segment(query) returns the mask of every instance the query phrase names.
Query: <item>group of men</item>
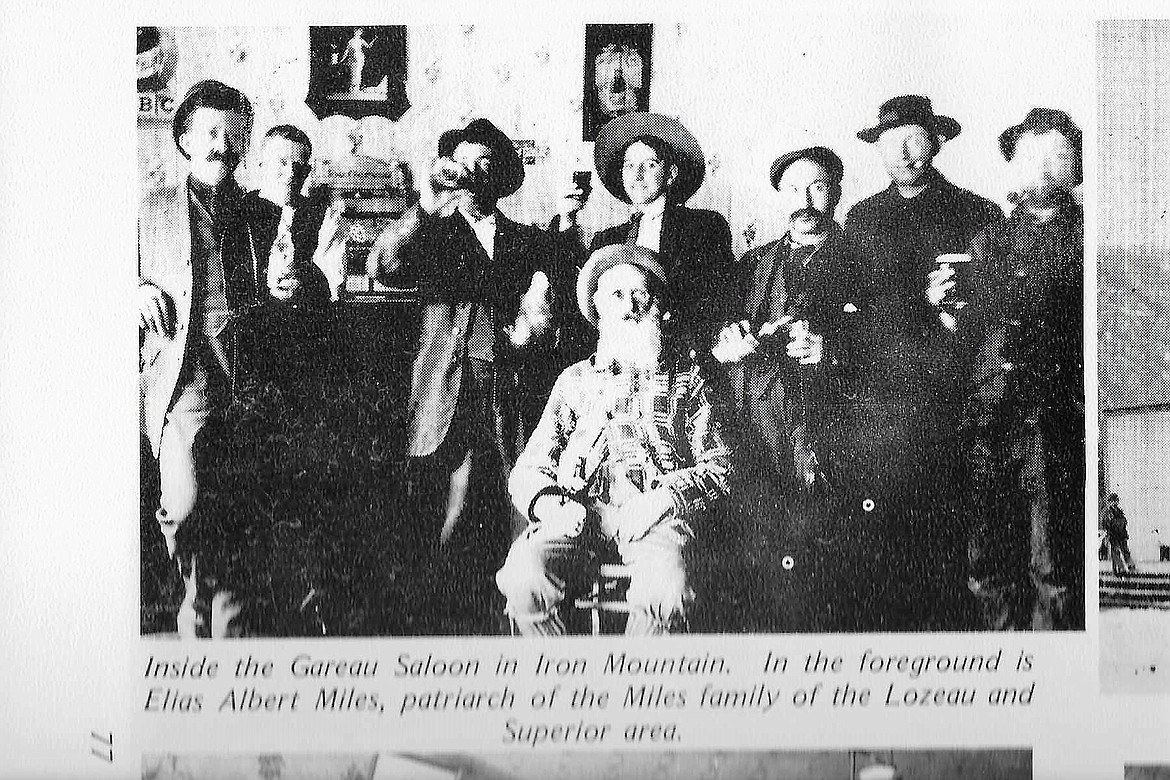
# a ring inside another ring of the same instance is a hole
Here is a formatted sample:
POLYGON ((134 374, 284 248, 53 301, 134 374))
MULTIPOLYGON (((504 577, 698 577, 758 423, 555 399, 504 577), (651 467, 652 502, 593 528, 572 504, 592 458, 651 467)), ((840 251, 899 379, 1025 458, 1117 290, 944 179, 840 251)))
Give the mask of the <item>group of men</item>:
MULTIPOLYGON (((630 220, 584 239, 576 218, 589 193, 576 182, 548 229, 513 223, 496 204, 522 186, 525 168, 510 139, 486 118, 442 134, 416 204, 379 236, 366 262, 369 274, 419 289, 420 336, 411 375, 406 449, 420 490, 418 522, 435 547, 450 545, 472 524, 494 530, 500 548, 480 550, 501 563, 495 578, 511 623, 521 634, 562 634, 566 607, 607 559, 627 564, 628 634, 666 633, 687 628, 695 599, 714 596, 695 587, 695 549, 734 533, 753 550, 752 589, 771 591, 783 617, 764 628, 780 631, 941 630, 1073 627, 1080 618, 1075 601, 1083 520, 1082 215, 1071 193, 1081 180, 1081 132, 1064 112, 1036 108, 998 139, 1017 178, 1012 215, 947 181, 931 162, 961 128, 920 96, 901 96, 882 104, 876 125, 857 134, 877 147, 892 180, 889 188, 853 206, 842 228, 835 220, 845 165, 834 151, 818 146, 781 154, 768 171, 787 230, 736 261, 726 218, 684 205, 703 183, 706 162, 699 143, 677 119, 645 112, 626 113, 600 128, 594 148, 597 177, 611 194, 632 206, 630 220)), ((340 209, 302 201, 312 148, 303 132, 281 125, 264 136, 261 191, 243 196, 231 175, 247 149, 252 109, 243 94, 216 81, 191 88, 175 115, 174 142, 192 165, 185 185, 148 197, 139 225, 143 425, 160 468, 158 522, 188 586, 179 633, 230 635, 240 607, 230 583, 207 570, 208 550, 183 543, 185 520, 199 514, 199 439, 232 392, 240 311, 254 306, 328 306, 344 281, 345 230, 340 209)), ((744 563, 734 556, 722 563, 733 580, 744 563)))

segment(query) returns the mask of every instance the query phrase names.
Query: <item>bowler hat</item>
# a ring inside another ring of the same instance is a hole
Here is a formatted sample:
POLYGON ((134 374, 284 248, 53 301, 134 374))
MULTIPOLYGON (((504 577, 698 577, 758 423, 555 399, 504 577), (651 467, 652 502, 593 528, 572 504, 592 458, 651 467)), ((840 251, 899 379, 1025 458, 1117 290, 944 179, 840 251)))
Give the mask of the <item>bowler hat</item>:
POLYGON ((465 142, 481 144, 492 150, 493 175, 495 180, 495 195, 502 198, 512 194, 518 190, 523 182, 525 173, 522 161, 511 140, 489 120, 482 118, 472 120, 465 128, 448 130, 438 138, 438 154, 442 157, 450 157, 459 144, 465 142))
POLYGON ((1067 113, 1054 109, 1037 107, 1030 110, 1023 122, 1008 128, 998 137, 1001 151, 1006 160, 1011 160, 1014 155, 1016 144, 1021 136, 1025 133, 1043 134, 1055 130, 1064 135, 1079 154, 1082 146, 1082 132, 1067 113))
POLYGON ((579 273, 576 290, 578 306, 583 316, 591 323, 596 326, 598 322, 598 314, 593 302, 593 297, 597 290, 599 279, 607 271, 619 265, 626 264, 634 266, 642 270, 660 289, 665 287, 667 283, 665 271, 655 252, 642 246, 627 244, 612 244, 600 248, 593 252, 579 273))
POLYGON ((657 139, 669 146, 673 153, 674 161, 678 168, 678 175, 671 186, 668 196, 672 202, 683 203, 699 189, 705 176, 705 158, 697 140, 676 118, 649 112, 631 112, 612 119, 598 131, 594 148, 595 169, 607 190, 617 199, 630 203, 622 179, 622 167, 626 147, 640 138, 649 137, 657 139))
POLYGON ((935 136, 940 136, 946 140, 951 140, 961 132, 961 126, 956 120, 948 116, 934 114, 930 99, 919 95, 905 95, 889 99, 880 106, 877 125, 858 132, 856 137, 868 143, 876 142, 880 135, 887 130, 905 125, 919 125, 935 136))
POLYGON ((839 186, 843 177, 843 163, 837 154, 830 149, 822 146, 815 146, 789 152, 778 157, 772 164, 770 170, 770 180, 773 187, 778 189, 780 179, 787 167, 799 159, 808 159, 820 165, 829 176, 834 184, 839 186))

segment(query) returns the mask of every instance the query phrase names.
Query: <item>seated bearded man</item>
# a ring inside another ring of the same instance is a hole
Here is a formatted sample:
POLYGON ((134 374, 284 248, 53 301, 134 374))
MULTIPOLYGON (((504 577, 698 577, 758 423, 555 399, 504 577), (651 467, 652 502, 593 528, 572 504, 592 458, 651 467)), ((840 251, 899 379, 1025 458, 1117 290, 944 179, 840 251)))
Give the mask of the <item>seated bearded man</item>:
POLYGON ((542 417, 510 475, 509 490, 514 504, 531 522, 515 542, 495 580, 507 600, 507 611, 522 635, 557 635, 566 632, 558 607, 568 594, 586 586, 601 559, 618 557, 630 567, 628 635, 662 634, 685 627, 687 610, 695 595, 688 583, 687 551, 699 519, 728 493, 729 451, 708 386, 696 366, 664 337, 662 295, 667 277, 654 252, 642 247, 624 244, 604 247, 593 254, 579 275, 577 291, 579 309, 600 330, 596 354, 569 367, 559 376, 542 417))

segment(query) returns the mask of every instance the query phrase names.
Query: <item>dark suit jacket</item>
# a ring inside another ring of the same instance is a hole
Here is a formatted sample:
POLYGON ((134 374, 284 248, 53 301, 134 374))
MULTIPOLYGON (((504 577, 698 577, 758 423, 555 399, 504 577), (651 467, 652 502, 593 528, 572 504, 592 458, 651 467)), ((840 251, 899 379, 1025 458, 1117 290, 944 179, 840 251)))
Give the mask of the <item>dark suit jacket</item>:
MULTIPOLYGON (((740 261, 745 290, 744 301, 738 316, 751 322, 755 329, 774 317, 783 314, 810 321, 810 331, 825 337, 823 364, 842 365, 847 359, 849 327, 858 316, 857 305, 851 298, 855 293, 855 265, 846 247, 840 227, 835 226, 825 244, 811 257, 799 288, 794 289, 794 280, 785 279, 782 266, 788 260, 789 252, 783 240, 777 240, 748 251, 740 261), (770 303, 764 300, 769 279, 779 263, 782 271, 776 278, 772 295, 778 299, 781 312, 769 312, 770 303), (853 306, 847 312, 846 304, 853 306)), ((767 353, 749 364, 750 394, 758 398, 780 374, 794 366, 784 355, 784 344, 778 343, 779 354, 767 353)))
MULTIPOLYGON (((909 387, 920 393, 927 406, 953 403, 962 370, 956 360, 954 336, 939 323, 937 310, 925 299, 927 274, 936 268, 936 258, 943 253, 967 253, 973 237, 1003 214, 995 203, 954 185, 935 171, 926 190, 910 200, 902 197, 893 185, 851 207, 845 222, 845 234, 863 268, 858 295, 866 305, 861 335, 872 369, 859 392, 880 397, 902 397, 909 387)), ((957 267, 961 286, 967 269, 957 267)))
MULTIPOLYGON (((691 209, 681 205, 668 205, 663 216, 659 256, 668 277, 667 304, 672 314, 671 327, 683 344, 703 353, 708 350, 718 326, 735 316, 737 281, 730 229, 726 220, 719 214, 712 211, 691 209)), ((591 251, 609 245, 626 242, 633 225, 632 221, 600 231, 592 240, 591 251)))
POLYGON ((512 347, 503 329, 515 321, 522 298, 537 271, 544 271, 554 283, 559 273, 557 252, 552 238, 545 232, 530 226, 518 224, 498 213, 493 259, 487 256, 466 220, 458 212, 446 218, 421 217, 418 229, 399 249, 399 267, 391 270, 390 279, 418 285, 422 310, 418 353, 413 366, 409 414, 408 455, 419 457, 433 454, 447 437, 455 416, 466 368, 469 329, 477 306, 491 306, 495 329, 494 367, 501 399, 507 401, 517 430, 507 443, 511 449, 538 417, 558 368, 554 359, 555 334, 518 351, 512 347))
POLYGON ((852 279, 856 266, 847 249, 841 229, 836 224, 825 244, 814 254, 798 279, 787 278, 785 270, 791 254, 784 240, 776 240, 748 251, 740 261, 744 280, 743 303, 736 318, 751 321, 754 331, 769 320, 785 315, 809 321, 810 330, 824 337, 824 355, 817 366, 801 366, 785 354, 788 341, 784 331, 731 373, 740 415, 752 422, 755 433, 767 440, 759 443, 764 446, 771 460, 787 490, 797 489, 799 478, 793 471, 794 447, 813 450, 823 468, 831 466, 832 431, 839 420, 842 386, 850 368, 851 331, 860 314, 850 296, 856 292, 852 279), (768 284, 778 266, 771 298, 768 294, 768 284))

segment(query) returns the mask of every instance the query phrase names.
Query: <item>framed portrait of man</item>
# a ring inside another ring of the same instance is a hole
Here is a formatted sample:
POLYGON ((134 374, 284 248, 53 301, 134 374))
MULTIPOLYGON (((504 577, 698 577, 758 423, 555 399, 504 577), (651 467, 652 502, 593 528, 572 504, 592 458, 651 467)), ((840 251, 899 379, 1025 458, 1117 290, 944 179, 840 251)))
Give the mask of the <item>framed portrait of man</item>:
POLYGON ((586 30, 584 69, 583 122, 583 140, 594 141, 599 129, 611 119, 626 113, 649 110, 653 24, 587 24, 586 30))
POLYGON ((337 114, 357 118, 377 115, 397 121, 410 106, 405 87, 407 68, 407 32, 405 26, 310 26, 310 82, 306 103, 319 118, 337 114))

